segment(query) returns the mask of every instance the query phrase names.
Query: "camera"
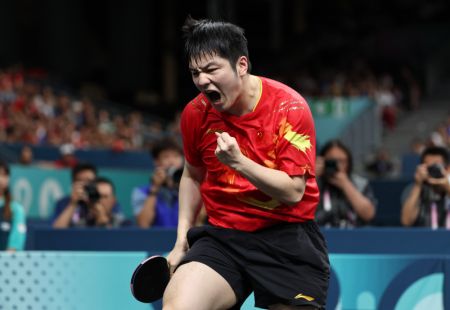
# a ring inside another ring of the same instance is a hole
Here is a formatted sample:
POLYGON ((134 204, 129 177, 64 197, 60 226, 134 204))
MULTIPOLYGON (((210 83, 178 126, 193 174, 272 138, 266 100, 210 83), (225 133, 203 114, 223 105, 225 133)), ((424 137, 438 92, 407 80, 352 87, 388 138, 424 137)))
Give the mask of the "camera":
POLYGON ((90 182, 84 186, 84 190, 88 199, 88 200, 90 203, 94 203, 98 201, 100 199, 100 195, 97 189, 97 185, 96 182, 90 182))
POLYGON ((444 176, 442 172, 442 166, 438 164, 433 164, 427 167, 428 173, 431 178, 443 178, 444 176))
POLYGON ((325 160, 324 168, 324 172, 325 176, 333 176, 338 170, 338 164, 337 160, 333 159, 329 159, 325 160))
POLYGON ((168 179, 172 180, 174 184, 179 184, 180 181, 182 176, 183 170, 182 168, 171 167, 167 169, 166 174, 168 179))

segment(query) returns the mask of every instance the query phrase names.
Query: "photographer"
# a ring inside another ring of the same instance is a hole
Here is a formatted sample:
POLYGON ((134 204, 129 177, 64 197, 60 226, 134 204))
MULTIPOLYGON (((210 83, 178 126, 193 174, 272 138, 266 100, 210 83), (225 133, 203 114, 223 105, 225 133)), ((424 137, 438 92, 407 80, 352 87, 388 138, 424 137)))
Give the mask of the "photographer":
POLYGON ((319 225, 331 227, 352 227, 363 226, 372 220, 375 214, 375 199, 368 180, 362 177, 352 173, 352 156, 350 151, 343 143, 338 140, 332 140, 323 147, 321 152, 316 161, 316 175, 321 194, 319 204, 316 213, 316 220, 319 225))
POLYGON ((132 193, 132 204, 138 227, 145 228, 157 226, 162 227, 176 227, 178 219, 178 187, 182 172, 184 160, 182 150, 174 140, 167 139, 156 142, 151 151, 155 168, 149 184, 135 188, 132 193))
POLYGON ((95 181, 86 185, 85 190, 88 198, 84 208, 85 216, 86 226, 93 227, 105 227, 114 228, 128 225, 125 220, 125 217, 120 210, 120 206, 117 202, 115 194, 115 187, 111 180, 104 177, 98 177, 95 181))
POLYGON ((120 226, 123 217, 115 198, 114 189, 112 182, 104 178, 97 178, 97 170, 95 166, 87 163, 82 163, 75 166, 72 170, 72 189, 71 194, 59 200, 56 204, 53 216, 53 228, 83 227, 104 227, 102 226, 113 227, 120 226))
POLYGON ((441 227, 450 229, 450 174, 449 153, 447 149, 443 147, 428 147, 423 152, 421 156, 421 162, 416 168, 414 179, 414 183, 407 187, 402 195, 402 204, 401 221, 404 226, 409 226, 430 227, 434 229, 441 227))

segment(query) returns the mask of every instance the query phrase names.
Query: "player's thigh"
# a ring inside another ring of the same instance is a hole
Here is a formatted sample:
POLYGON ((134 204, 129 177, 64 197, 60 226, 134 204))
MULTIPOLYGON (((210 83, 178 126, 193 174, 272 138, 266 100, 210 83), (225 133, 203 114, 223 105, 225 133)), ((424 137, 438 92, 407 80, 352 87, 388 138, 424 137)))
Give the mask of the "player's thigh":
POLYGON ((228 309, 234 305, 237 301, 234 291, 226 280, 209 266, 198 262, 190 262, 180 266, 173 275, 165 291, 163 299, 163 310, 190 309, 207 310, 214 309, 228 309))

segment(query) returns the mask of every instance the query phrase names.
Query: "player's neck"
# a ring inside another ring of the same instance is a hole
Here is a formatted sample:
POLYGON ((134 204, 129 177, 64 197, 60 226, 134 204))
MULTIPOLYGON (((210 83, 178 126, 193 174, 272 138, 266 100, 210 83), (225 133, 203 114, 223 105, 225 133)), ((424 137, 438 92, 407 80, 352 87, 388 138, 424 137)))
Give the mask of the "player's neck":
POLYGON ((244 77, 243 81, 242 90, 243 88, 242 94, 238 99, 238 104, 241 108, 241 112, 236 115, 241 116, 253 112, 260 98, 261 90, 261 81, 259 77, 249 74, 244 77))

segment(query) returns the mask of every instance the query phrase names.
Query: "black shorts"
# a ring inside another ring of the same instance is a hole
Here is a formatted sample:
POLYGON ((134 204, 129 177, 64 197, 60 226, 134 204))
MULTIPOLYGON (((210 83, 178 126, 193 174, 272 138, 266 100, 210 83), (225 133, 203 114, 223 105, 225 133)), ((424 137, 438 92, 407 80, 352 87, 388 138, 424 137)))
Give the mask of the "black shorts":
POLYGON ((246 232, 209 226, 197 227, 190 229, 187 235, 190 249, 179 265, 193 261, 200 262, 210 267, 220 274, 231 286, 237 296, 237 304, 231 309, 238 309, 253 290, 255 298, 255 306, 266 309, 270 305, 279 303, 287 305, 307 305, 321 308, 325 307, 329 278, 330 268, 325 240, 316 223, 312 222, 279 224, 256 232, 246 232))

